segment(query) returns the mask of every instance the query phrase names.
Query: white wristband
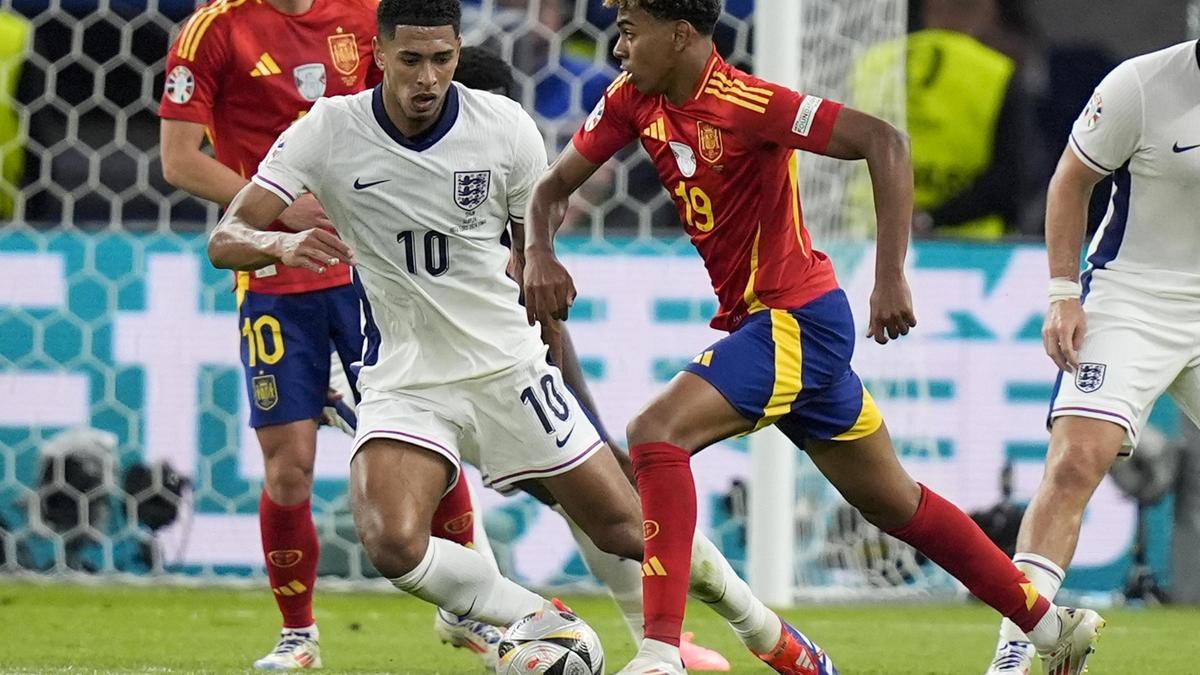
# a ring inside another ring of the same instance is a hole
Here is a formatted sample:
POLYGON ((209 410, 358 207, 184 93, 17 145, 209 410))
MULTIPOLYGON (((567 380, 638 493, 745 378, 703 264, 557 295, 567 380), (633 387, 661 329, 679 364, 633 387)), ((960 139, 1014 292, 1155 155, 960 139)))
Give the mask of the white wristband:
POLYGON ((1081 285, 1077 280, 1061 277, 1050 279, 1048 286, 1048 297, 1051 304, 1063 300, 1073 299, 1077 300, 1081 297, 1082 289, 1081 285))

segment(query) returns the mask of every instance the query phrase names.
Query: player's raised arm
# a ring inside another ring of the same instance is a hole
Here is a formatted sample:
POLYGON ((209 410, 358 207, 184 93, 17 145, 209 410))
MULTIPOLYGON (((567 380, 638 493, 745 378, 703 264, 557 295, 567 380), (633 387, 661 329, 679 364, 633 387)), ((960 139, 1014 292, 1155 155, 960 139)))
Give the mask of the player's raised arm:
POLYGON ((850 160, 865 159, 870 173, 874 197, 877 225, 876 264, 876 285, 871 297, 871 316, 867 335, 881 344, 907 334, 909 329, 916 326, 911 296, 904 273, 904 264, 909 243, 913 208, 913 172, 907 136, 885 121, 849 108, 843 108, 834 123, 828 144, 821 154, 837 158, 850 160))
POLYGON ((273 192, 251 182, 237 193, 221 220, 210 236, 208 250, 209 259, 215 267, 237 270, 253 270, 277 263, 295 267, 304 267, 322 275, 328 267, 343 262, 350 264, 355 263, 347 245, 331 232, 321 228, 314 228, 301 232, 273 232, 265 231, 287 207, 287 203, 273 192))
POLYGON ((569 273, 558 260, 554 250, 554 236, 564 219, 571 195, 600 167, 583 156, 573 144, 569 144, 541 178, 536 183, 527 209, 525 227, 525 259, 522 280, 528 318, 531 325, 536 321, 565 320, 576 295, 575 287, 569 273))

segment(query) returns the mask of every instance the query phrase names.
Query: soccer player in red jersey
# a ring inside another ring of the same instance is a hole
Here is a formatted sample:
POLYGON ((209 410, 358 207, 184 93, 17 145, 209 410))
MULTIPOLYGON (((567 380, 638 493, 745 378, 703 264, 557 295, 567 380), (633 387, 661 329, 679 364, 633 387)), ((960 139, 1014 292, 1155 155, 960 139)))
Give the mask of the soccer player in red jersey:
MULTIPOLYGON (((161 110, 161 150, 164 175, 170 184, 226 207, 256 169, 277 137, 323 96, 355 93, 378 83, 382 75, 372 57, 376 4, 373 0, 215 0, 197 9, 184 25, 169 54, 161 110), (215 150, 215 159, 200 150, 206 135, 215 150)), ((266 570, 283 619, 282 636, 274 650, 254 664, 263 669, 320 667, 318 634, 312 611, 319 547, 310 507, 317 424, 326 400, 333 345, 354 391, 354 373, 347 367, 362 356, 358 295, 352 287, 349 266, 338 264, 318 272, 275 264, 253 272, 237 272, 239 324, 251 421, 263 450, 266 482, 258 505, 266 570)), ((285 210, 272 229, 297 231, 333 227, 315 198, 306 194, 285 210)), ((442 511, 449 522, 471 519, 468 486, 464 480, 445 499, 442 511)), ((451 624, 438 614, 438 635, 455 642, 484 639, 470 625, 451 624)), ((446 535, 470 543, 470 528, 460 528, 446 535)))
MULTIPOLYGON (((869 521, 919 550, 957 577, 976 595, 1018 625, 1046 653, 1089 649, 1082 613, 1052 605, 963 512, 909 476, 898 461, 880 413, 851 366, 855 324, 828 257, 813 248, 804 221, 798 189, 795 149, 849 160, 866 159, 872 177, 878 227, 876 272, 868 334, 881 344, 906 334, 916 323, 903 268, 912 217, 912 168, 905 135, 882 121, 832 102, 767 82, 730 66, 715 52, 711 34, 721 12, 721 0, 605 0, 618 8, 619 39, 613 52, 625 70, 536 187, 528 211, 524 287, 530 320, 564 319, 575 294, 572 279, 554 255, 552 241, 573 192, 618 150, 640 137, 709 272, 721 306, 711 325, 731 333, 698 356, 630 424, 627 431, 645 518, 645 560, 661 572, 643 576, 646 641, 624 673, 680 673, 677 638, 685 607, 688 569, 697 508, 690 456, 717 441, 774 424, 807 452, 816 466, 869 521)), ((826 675, 834 671, 823 654, 786 623, 776 644, 760 645, 759 656, 779 673, 826 675)))

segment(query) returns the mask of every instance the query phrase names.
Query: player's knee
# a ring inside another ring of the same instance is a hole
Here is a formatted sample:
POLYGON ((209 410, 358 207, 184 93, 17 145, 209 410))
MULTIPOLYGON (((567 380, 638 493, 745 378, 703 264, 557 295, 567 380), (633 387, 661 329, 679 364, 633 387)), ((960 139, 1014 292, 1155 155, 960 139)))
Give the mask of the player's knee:
POLYGON ((651 406, 644 409, 634 416, 627 426, 627 439, 631 447, 647 443, 660 442, 681 446, 686 442, 681 426, 674 416, 656 406, 651 406))
POLYGON ((869 523, 882 530, 887 531, 901 526, 910 521, 920 505, 921 487, 914 481, 908 480, 906 484, 897 483, 893 486, 873 484, 873 489, 866 491, 844 491, 843 495, 847 500, 869 523))
POLYGON ((371 563, 386 578, 394 578, 402 576, 416 567, 424 557, 428 547, 430 534, 427 527, 422 527, 411 518, 402 518, 389 521, 382 519, 372 519, 358 528, 358 535, 371 563))
POLYGON ((1089 439, 1068 439, 1061 451, 1047 462, 1044 481, 1048 487, 1063 498, 1075 496, 1086 500, 1092 493, 1103 479, 1112 461, 1105 461, 1106 452, 1089 439))
POLYGON ((307 466, 301 463, 277 461, 266 463, 264 479, 268 493, 277 504, 284 506, 297 504, 310 497, 313 483, 313 470, 311 466, 307 466))
POLYGON ((595 528, 589 534, 594 544, 602 551, 616 556, 640 561, 643 556, 643 540, 640 522, 635 519, 631 519, 626 521, 610 522, 595 528))

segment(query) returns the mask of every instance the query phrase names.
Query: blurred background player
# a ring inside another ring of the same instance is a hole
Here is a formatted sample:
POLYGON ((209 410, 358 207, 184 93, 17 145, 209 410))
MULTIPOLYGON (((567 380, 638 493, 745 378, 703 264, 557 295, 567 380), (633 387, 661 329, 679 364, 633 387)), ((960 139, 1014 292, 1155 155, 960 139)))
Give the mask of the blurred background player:
MULTIPOLYGON (((354 93, 380 80, 371 58, 371 39, 374 35, 374 3, 369 0, 216 0, 199 8, 184 24, 169 53, 161 109, 160 143, 164 177, 174 186, 225 207, 246 184, 278 135, 324 96, 354 93), (201 150, 206 136, 215 153, 215 159, 201 150)), ((268 578, 283 619, 282 636, 273 650, 254 664, 256 668, 277 669, 320 667, 319 635, 311 607, 320 547, 310 511, 318 422, 328 391, 331 345, 345 369, 362 354, 358 304, 347 265, 334 265, 320 274, 304 269, 270 265, 236 274, 241 350, 250 415, 263 455, 265 478, 259 505, 259 522, 268 578)), ((310 194, 290 205, 271 226, 275 231, 331 230, 331 222, 310 194)))
MULTIPOLYGON (((1104 79, 1075 123, 1049 188, 1046 218, 1046 241, 1050 265, 1049 308, 1042 331, 1045 350, 1060 370, 1049 412, 1050 438, 1045 474, 1023 519, 1014 560, 1046 598, 1056 595, 1075 551, 1086 505, 1115 460, 1132 453, 1157 398, 1166 391, 1192 420, 1200 423, 1200 237, 1196 230, 1196 214, 1200 212, 1200 43, 1194 40, 1123 62, 1104 79), (1087 265, 1080 284, 1079 257, 1086 229, 1087 208, 1094 186, 1111 173, 1115 180, 1108 214, 1088 249, 1087 265)), ((1029 673, 1033 651, 1018 631, 1005 622, 989 674, 1029 673)), ((1068 670, 1082 673, 1082 661, 1068 670)))
MULTIPOLYGON (((846 296, 838 287, 829 258, 813 248, 803 222, 797 182, 796 148, 842 159, 866 159, 873 181, 878 229, 876 272, 868 334, 882 345, 907 333, 916 323, 904 270, 912 213, 912 171, 905 136, 877 118, 753 77, 727 64, 714 49, 711 34, 721 12, 721 0, 606 0, 618 8, 619 39, 613 52, 625 70, 536 188, 529 209, 524 290, 531 318, 565 318, 576 293, 568 271, 554 258, 553 239, 570 195, 604 162, 637 138, 653 159, 664 187, 678 198, 679 217, 710 272, 721 307, 712 325, 731 334, 701 354, 631 421, 628 432, 646 524, 645 556, 669 572, 644 576, 646 640, 624 673, 679 673, 678 634, 686 606, 686 585, 669 570, 688 569, 697 508, 690 456, 717 441, 774 424, 809 455, 814 464, 871 523, 922 552, 962 581, 975 595, 1017 623, 1049 658, 1049 670, 1090 650, 1099 618, 1092 612, 1060 609, 1036 593, 1027 579, 962 511, 905 473, 874 402, 850 366, 855 330, 846 296)), ((787 624, 777 643, 750 646, 779 672, 817 674, 833 672, 825 654, 787 624)))
POLYGON ((996 0, 913 0, 922 10, 922 28, 907 37, 907 115, 914 175, 915 231, 920 234, 988 240, 995 240, 1014 230, 1024 192, 1022 145, 1009 139, 1025 138, 1026 100, 1012 59, 978 39, 994 22, 996 0), (961 95, 968 88, 973 95, 961 95))

